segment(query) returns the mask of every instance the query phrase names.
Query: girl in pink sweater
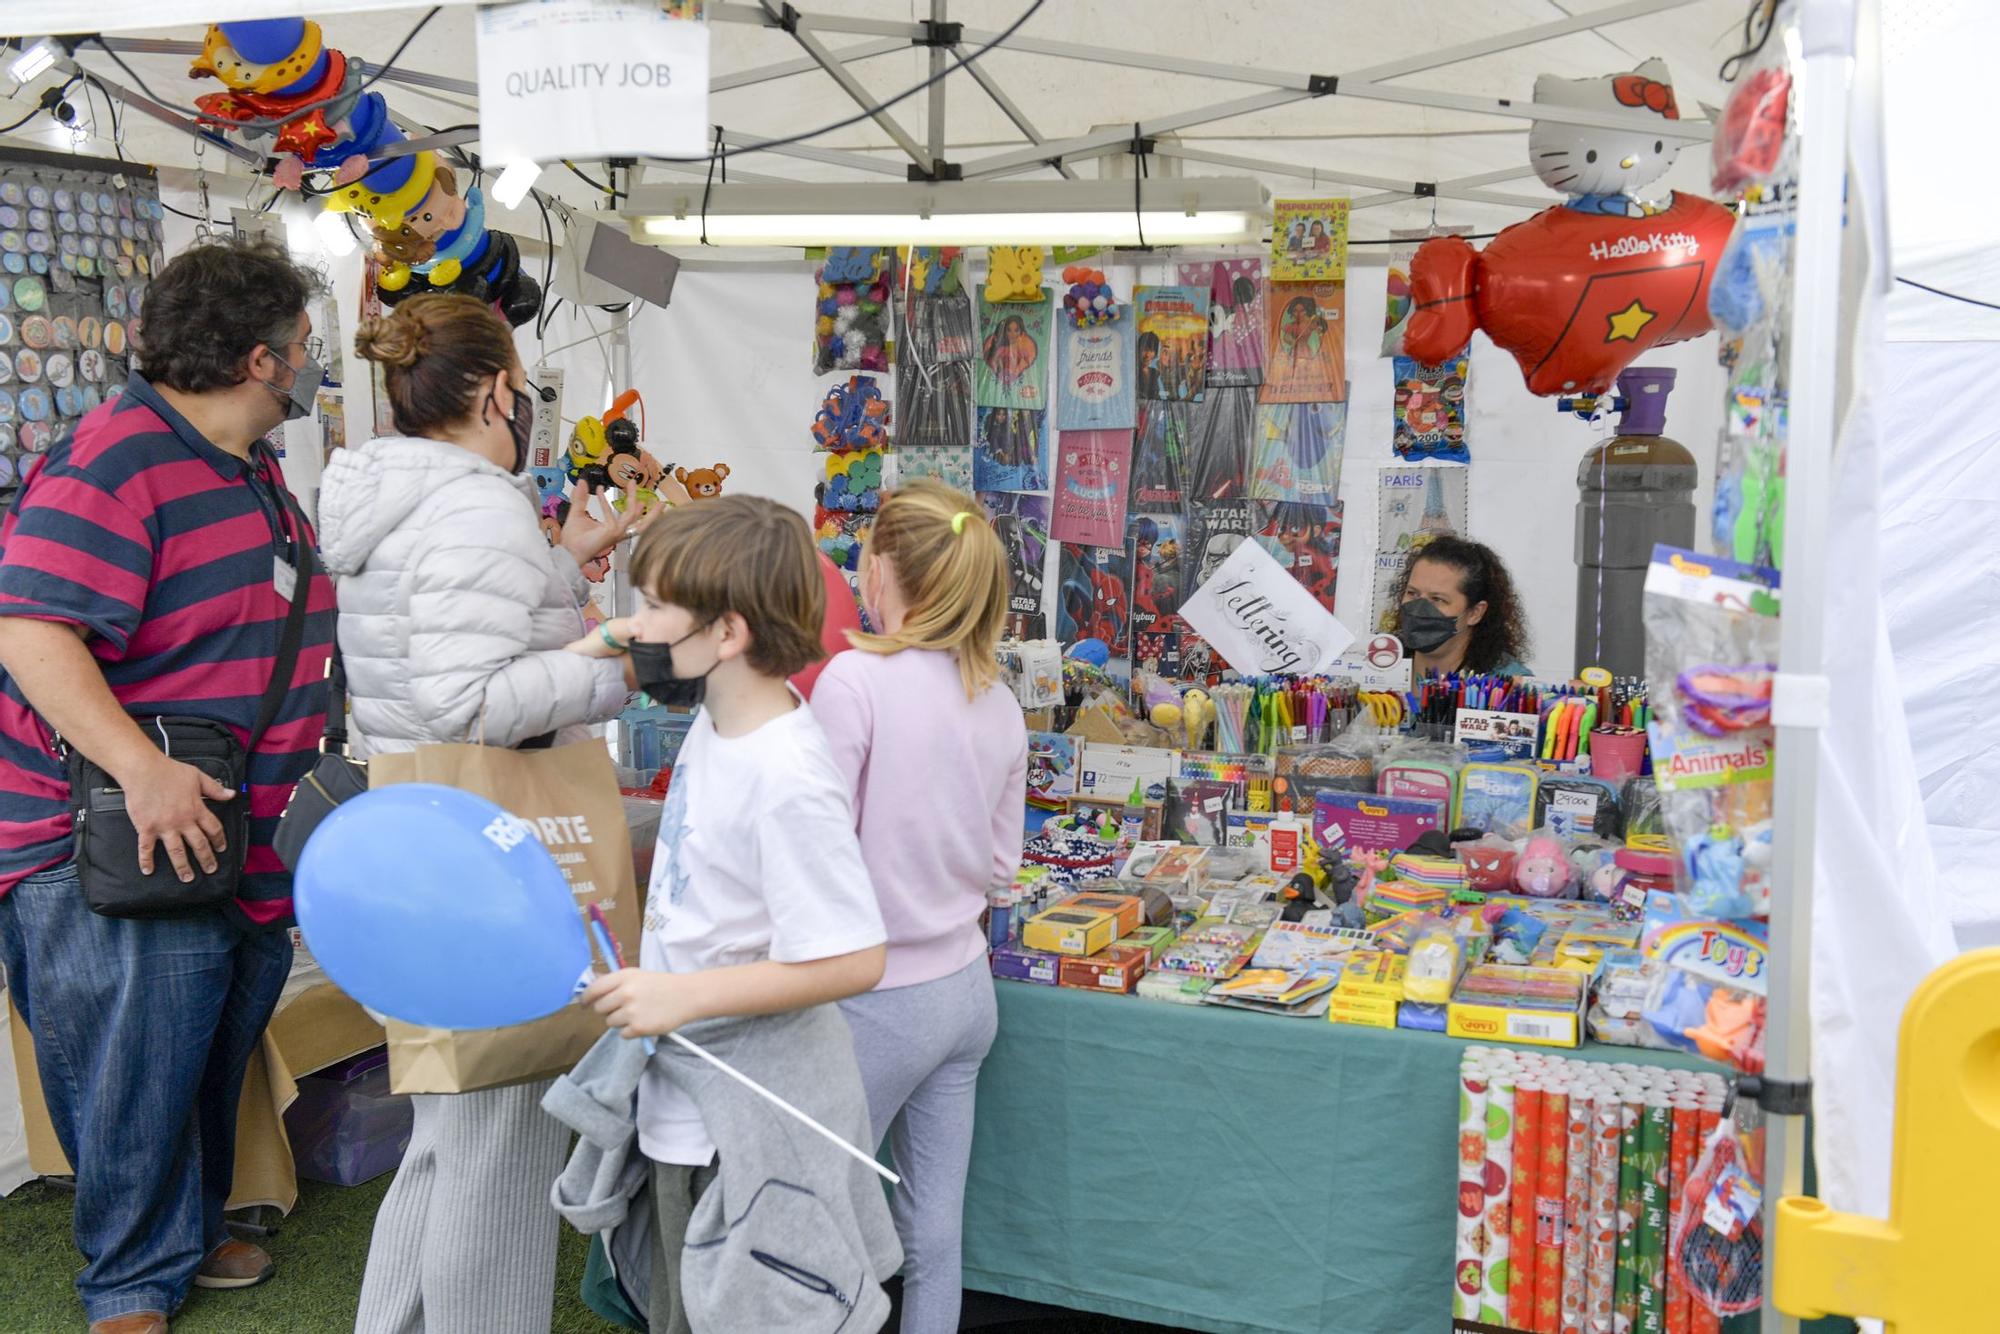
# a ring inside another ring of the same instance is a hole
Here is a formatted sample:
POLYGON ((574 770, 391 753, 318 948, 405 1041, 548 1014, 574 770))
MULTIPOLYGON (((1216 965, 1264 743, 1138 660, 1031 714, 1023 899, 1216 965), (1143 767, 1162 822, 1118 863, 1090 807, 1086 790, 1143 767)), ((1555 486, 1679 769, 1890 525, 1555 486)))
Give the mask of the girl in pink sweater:
POLYGON ((910 1334, 950 1334, 959 1324, 963 1198, 971 1145, 976 1075, 996 1032, 995 1001, 979 919, 990 887, 1010 884, 1019 866, 1024 823, 1026 734, 1020 707, 999 680, 995 653, 1007 607, 1007 557, 976 500, 926 479, 899 488, 884 500, 862 553, 863 601, 877 635, 850 634, 854 649, 834 657, 817 681, 810 705, 856 795, 857 830, 888 934, 888 962, 876 990, 843 1002, 868 1095, 875 1135, 888 1138, 902 1182, 891 1204, 906 1255, 902 1328, 910 1334))

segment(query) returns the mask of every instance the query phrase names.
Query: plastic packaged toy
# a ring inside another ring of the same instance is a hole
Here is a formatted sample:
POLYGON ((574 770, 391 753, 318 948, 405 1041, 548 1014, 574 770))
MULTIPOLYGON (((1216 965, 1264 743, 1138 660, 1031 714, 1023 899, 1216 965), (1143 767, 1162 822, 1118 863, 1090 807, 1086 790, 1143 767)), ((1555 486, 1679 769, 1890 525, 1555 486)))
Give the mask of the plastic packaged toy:
POLYGON ((1572 887, 1574 873, 1560 839, 1546 830, 1539 830, 1527 839, 1516 862, 1514 881, 1521 892, 1535 898, 1574 898, 1572 887))
POLYGON ((1526 764, 1474 762, 1467 765, 1460 775, 1457 803, 1453 811, 1454 826, 1476 828, 1511 839, 1524 837, 1532 830, 1539 783, 1539 771, 1526 764))
POLYGON ((1648 574, 1644 604, 1649 678, 1675 686, 1654 694, 1650 736, 1665 829, 1676 851, 1675 884, 1690 910, 1699 916, 1727 918, 1761 915, 1768 910, 1774 735, 1769 722, 1769 698, 1779 639, 1776 571, 1659 546, 1648 574))

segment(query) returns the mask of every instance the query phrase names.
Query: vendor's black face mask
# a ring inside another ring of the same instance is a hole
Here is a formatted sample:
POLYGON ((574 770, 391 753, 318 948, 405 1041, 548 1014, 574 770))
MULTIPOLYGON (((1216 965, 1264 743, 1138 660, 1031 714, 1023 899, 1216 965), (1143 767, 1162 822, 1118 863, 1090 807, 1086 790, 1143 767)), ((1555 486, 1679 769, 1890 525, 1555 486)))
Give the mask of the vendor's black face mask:
POLYGON ((1417 652, 1431 653, 1450 640, 1459 630, 1457 620, 1444 614, 1425 598, 1417 597, 1401 603, 1398 612, 1398 634, 1405 646, 1417 652))
POLYGON ((671 643, 634 642, 630 649, 638 685, 648 696, 661 705, 680 707, 696 707, 704 700, 707 672, 689 678, 677 675, 673 666, 672 650, 703 632, 708 627, 702 627, 671 643))

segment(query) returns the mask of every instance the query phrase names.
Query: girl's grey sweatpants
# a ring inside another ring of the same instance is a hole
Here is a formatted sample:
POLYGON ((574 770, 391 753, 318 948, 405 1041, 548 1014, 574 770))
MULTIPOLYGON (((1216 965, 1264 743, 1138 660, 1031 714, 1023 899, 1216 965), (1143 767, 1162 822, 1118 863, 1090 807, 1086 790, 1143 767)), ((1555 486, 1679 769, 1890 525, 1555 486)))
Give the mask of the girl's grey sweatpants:
POLYGON ((541 1109, 540 1101, 554 1081, 548 1080, 461 1094, 415 1095, 412 1137, 398 1173, 377 1214, 362 1286, 356 1334, 546 1334, 551 1325, 558 1245, 558 1217, 550 1202, 551 1188, 564 1163, 570 1140, 569 1129, 541 1109))
POLYGON ((964 1197, 973 1134, 976 1078, 997 1031, 997 1008, 988 962, 983 955, 955 974, 927 983, 868 993, 840 1002, 852 1033, 877 1140, 888 1137, 900 1183, 892 1197, 892 1214, 905 1252, 902 1330, 906 1334, 953 1334, 959 1328, 964 1197))

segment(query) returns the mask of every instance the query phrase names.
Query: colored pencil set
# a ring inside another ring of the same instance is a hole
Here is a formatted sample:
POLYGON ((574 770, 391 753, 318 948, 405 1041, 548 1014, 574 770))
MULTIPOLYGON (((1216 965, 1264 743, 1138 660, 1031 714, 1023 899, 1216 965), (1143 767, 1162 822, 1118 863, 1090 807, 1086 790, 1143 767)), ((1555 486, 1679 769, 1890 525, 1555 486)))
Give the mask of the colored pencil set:
POLYGON ((1459 1084, 1457 1227, 1453 1282, 1454 1316, 1530 1334, 1717 1334, 1721 1321, 1670 1274, 1667 1262, 1680 1198, 1700 1144, 1720 1119, 1726 1089, 1719 1075, 1651 1066, 1577 1061, 1532 1051, 1474 1046, 1463 1055, 1459 1084))

